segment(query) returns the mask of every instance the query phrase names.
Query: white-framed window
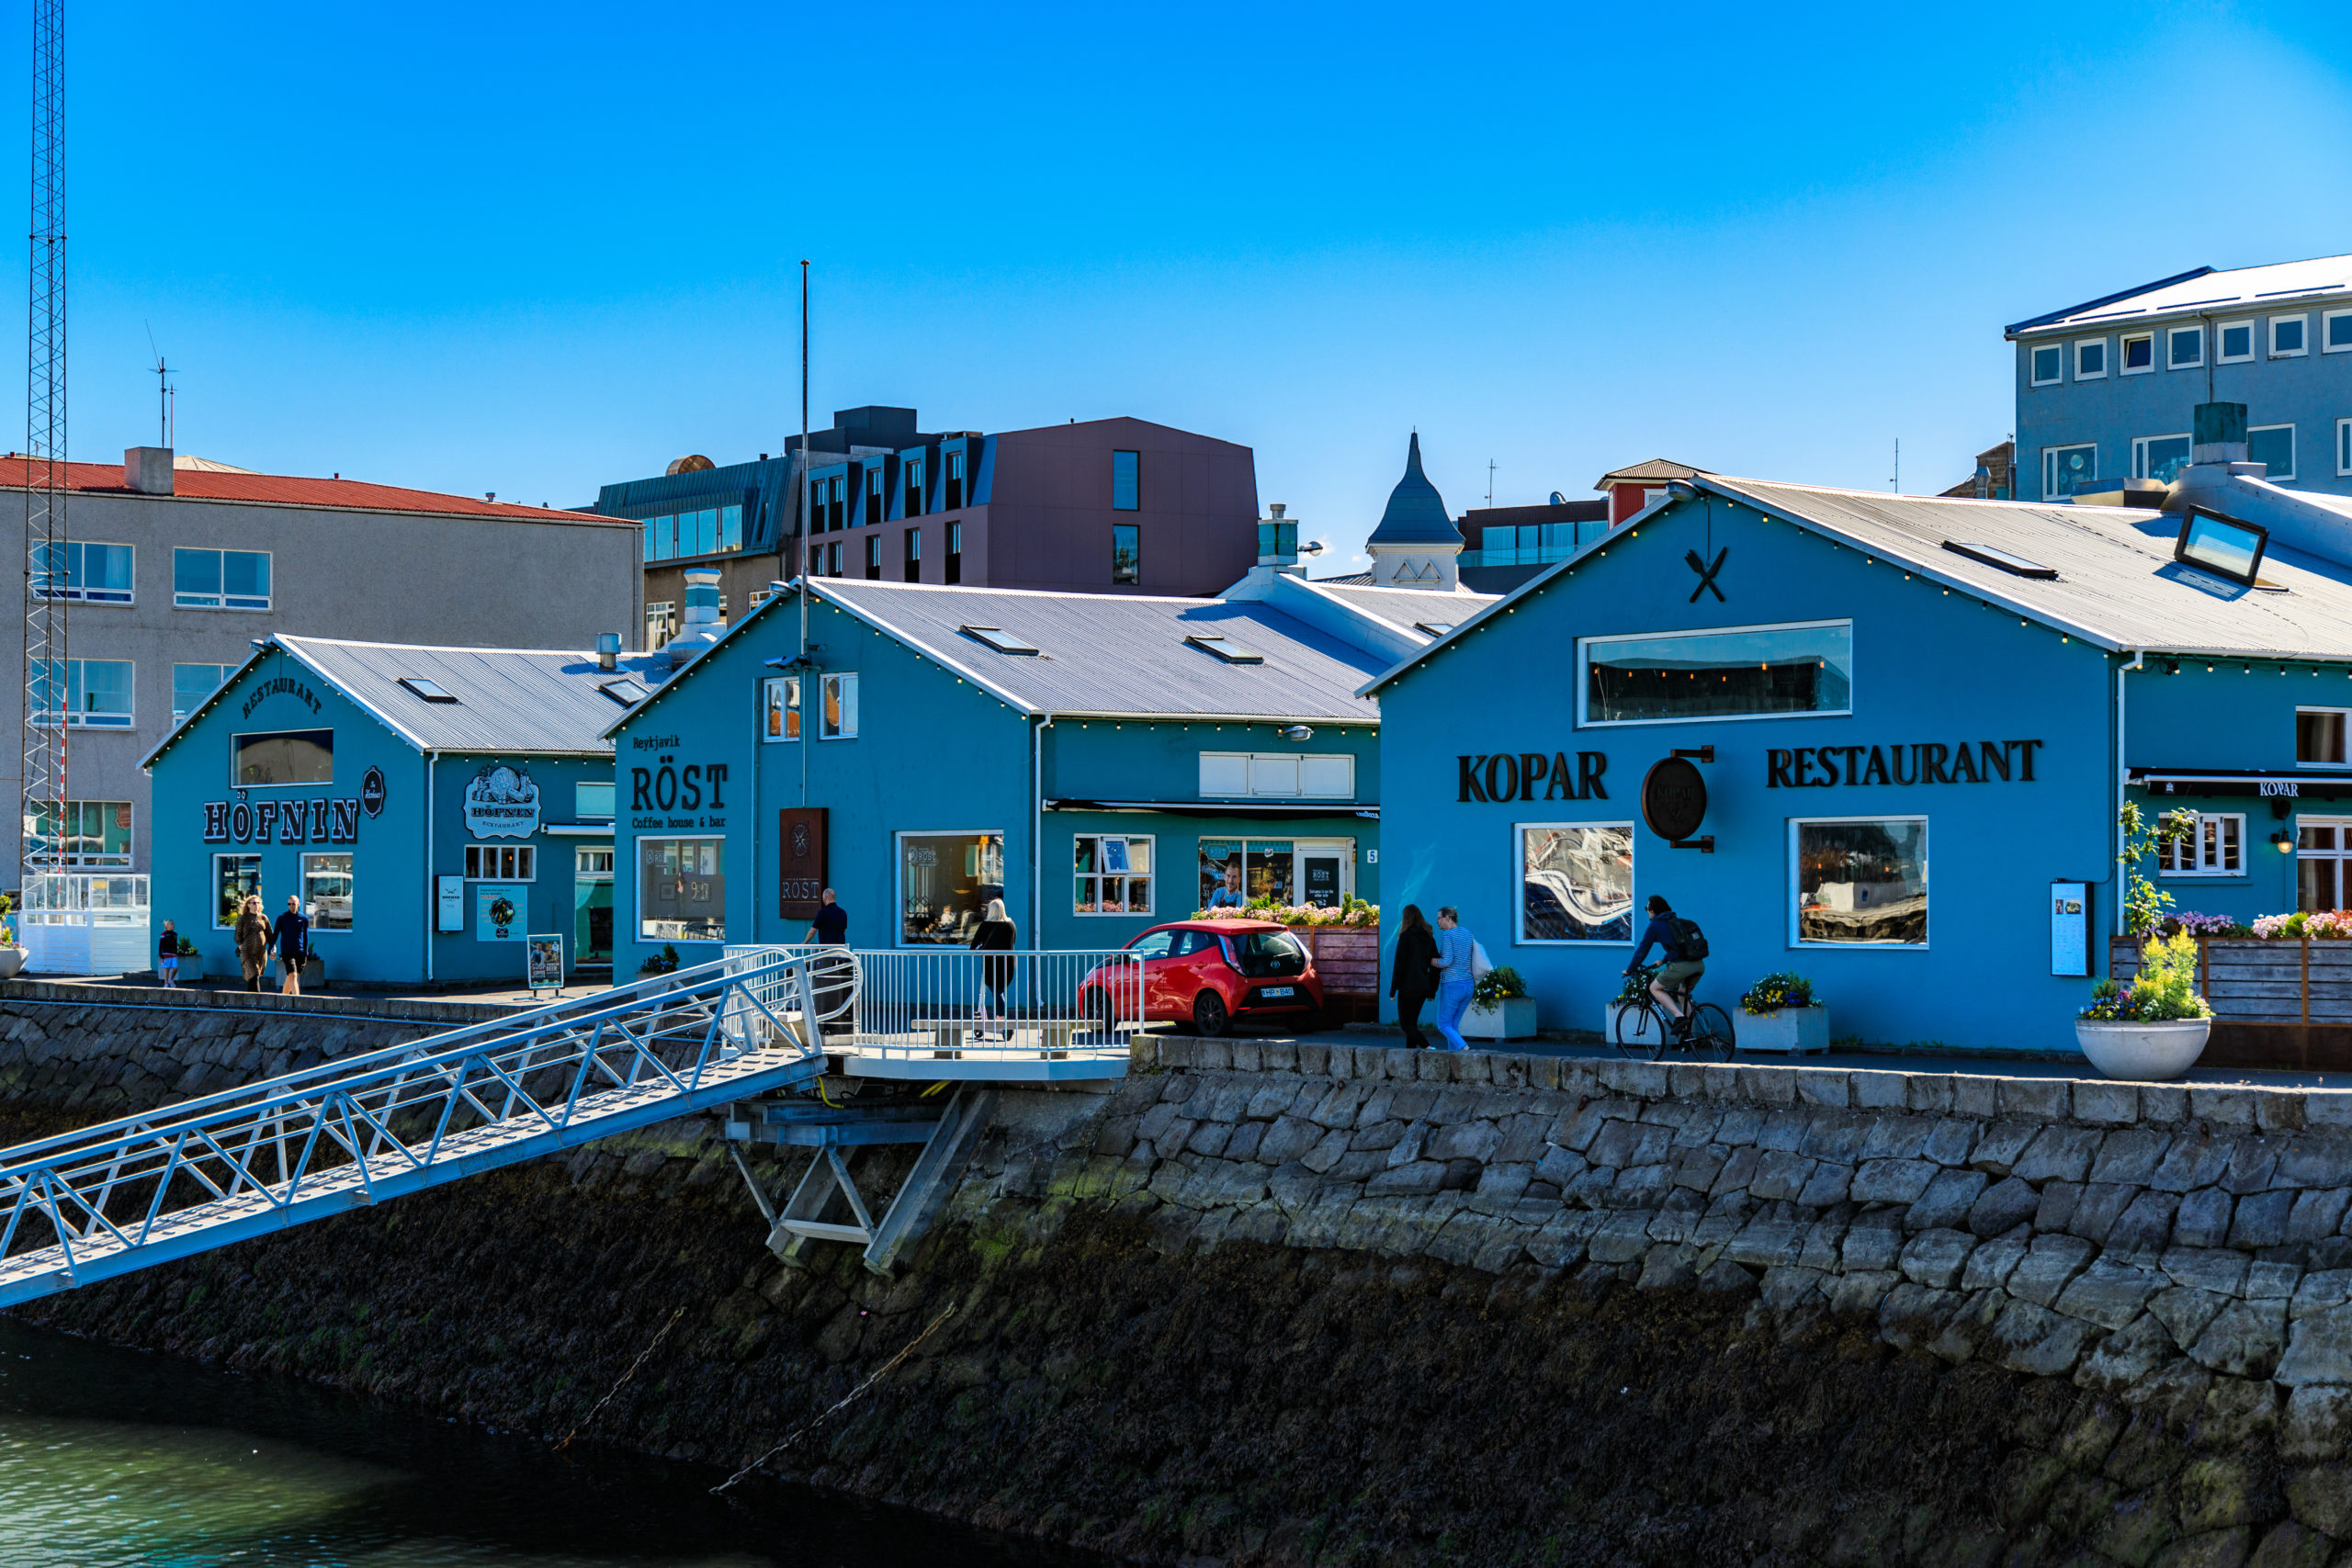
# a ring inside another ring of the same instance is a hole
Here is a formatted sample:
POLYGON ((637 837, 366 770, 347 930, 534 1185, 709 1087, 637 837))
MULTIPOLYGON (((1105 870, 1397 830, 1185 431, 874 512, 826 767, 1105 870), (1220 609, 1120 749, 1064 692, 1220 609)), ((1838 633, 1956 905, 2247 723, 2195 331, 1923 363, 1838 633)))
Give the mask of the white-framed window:
POLYGON ((2287 315, 2268 318, 2269 340, 2269 356, 2274 358, 2305 356, 2309 351, 2308 335, 2309 317, 2303 314, 2287 315))
POLYGON ((512 882, 531 882, 536 880, 535 847, 527 844, 516 845, 481 844, 466 846, 464 876, 469 880, 512 882))
POLYGON ((2256 323, 2251 320, 2220 322, 2217 331, 2217 345, 2216 363, 2235 363, 2252 361, 2256 355, 2256 323))
POLYGON ((246 897, 262 896, 261 855, 249 853, 215 853, 212 858, 215 896, 213 928, 221 930, 233 929, 246 897))
POLYGON ((2191 433, 2179 433, 2171 434, 2138 437, 2132 441, 2132 477, 2170 482, 2190 460, 2193 440, 2191 433))
POLYGON ((179 547, 174 548, 174 603, 175 607, 267 612, 273 605, 273 564, 271 552, 179 547))
POLYGON ((582 819, 613 819, 616 813, 616 784, 610 781, 582 781, 575 783, 575 817, 582 819))
POLYGON ((135 664, 130 660, 70 659, 51 663, 50 679, 34 681, 38 701, 46 708, 62 699, 66 724, 73 728, 129 729, 135 724, 135 664))
POLYGON ((2154 333, 2137 333, 2121 336, 2119 346, 2119 374, 2125 376, 2148 374, 2156 369, 2154 333))
POLYGON ((1835 620, 1577 639, 1579 727, 1676 723, 1697 719, 1733 720, 1849 713, 1852 705, 1852 621, 1835 620))
POLYGON ((2295 426, 2290 423, 2249 427, 2247 434, 2247 460, 2267 464, 2266 478, 2271 481, 2290 480, 2295 478, 2295 426))
POLYGON ((897 899, 900 946, 969 945, 989 901, 1005 897, 1005 840, 1001 830, 921 830, 897 833, 897 899))
POLYGON ((1355 792, 1353 756, 1349 754, 1317 754, 1203 751, 1199 755, 1199 795, 1204 798, 1233 798, 1257 796, 1352 799, 1355 792))
POLYGON ((49 545, 35 546, 32 558, 35 592, 80 603, 130 604, 135 598, 134 548, 131 545, 68 541, 52 552, 49 545))
POLYGON ((2352 418, 2338 418, 2335 426, 2336 473, 2339 477, 2352 476, 2352 418))
POLYGON ((173 723, 176 726, 215 692, 235 666, 210 664, 176 664, 173 665, 173 723))
POLYGON ((859 732, 859 674, 853 672, 825 674, 822 678, 820 739, 855 739, 859 732))
POLYGON ((648 602, 645 608, 646 621, 646 646, 649 651, 658 650, 675 637, 680 623, 675 603, 671 601, 648 602))
POLYGON ((2346 760, 2347 716, 2352 716, 2352 709, 2297 706, 2296 715, 2296 761, 2301 766, 2343 766, 2346 760))
POLYGON ((2169 876, 2237 876, 2245 874, 2245 816, 2241 814, 2183 812, 2167 814, 2177 820, 2185 819, 2186 833, 2182 838, 2161 841, 2158 850, 2159 874, 2169 876))
POLYGON ((2075 381, 2103 378, 2108 375, 2108 339, 2102 338, 2088 340, 2078 340, 2073 344, 2075 381))
POLYGON ((2352 352, 2352 310, 2327 311, 2323 317, 2322 345, 2324 353, 2352 352))
POLYGON ((2205 331, 2201 324, 2168 328, 2165 333, 2167 367, 2176 370, 2203 367, 2205 331))
POLYGON ((1074 913, 1080 915, 1151 915, 1153 892, 1155 838, 1148 835, 1079 835, 1074 838, 1074 913))
POLYGON ((1792 946, 1926 947, 1928 940, 1928 818, 1922 817, 1791 819, 1789 826, 1792 898, 1789 941, 1792 946))
POLYGON ((2043 468, 2042 500, 2053 500, 2074 494, 2085 482, 2098 479, 2097 446, 2091 443, 2046 447, 2042 448, 2043 468))
POLYGON ((2298 908, 2306 911, 2330 911, 2344 908, 2352 899, 2352 818, 2298 817, 2296 823, 2298 874, 2298 908))
POLYGON ((28 852, 62 852, 66 865, 129 867, 132 863, 133 809, 129 801, 70 800, 64 803, 64 828, 62 836, 56 831, 54 807, 46 804, 29 807, 28 852))
POLYGON ((725 840, 721 837, 645 838, 637 840, 639 936, 642 940, 662 942, 723 942, 727 939, 724 864, 725 840))
POLYGON ((1631 944, 1636 937, 1634 890, 1634 824, 1623 821, 1594 823, 1538 823, 1515 825, 1521 887, 1515 941, 1520 944, 1563 943, 1631 944))
POLYGON ((802 720, 799 677, 786 676, 765 678, 763 682, 761 737, 763 743, 793 742, 800 740, 802 720))
POLYGON ((2032 386, 2039 387, 2059 384, 2064 378, 2065 351, 2064 344, 2051 344, 2030 347, 2030 381, 2032 386))
POLYGON ((301 860, 301 901, 314 931, 346 931, 352 928, 355 856, 349 852, 303 853, 301 860))

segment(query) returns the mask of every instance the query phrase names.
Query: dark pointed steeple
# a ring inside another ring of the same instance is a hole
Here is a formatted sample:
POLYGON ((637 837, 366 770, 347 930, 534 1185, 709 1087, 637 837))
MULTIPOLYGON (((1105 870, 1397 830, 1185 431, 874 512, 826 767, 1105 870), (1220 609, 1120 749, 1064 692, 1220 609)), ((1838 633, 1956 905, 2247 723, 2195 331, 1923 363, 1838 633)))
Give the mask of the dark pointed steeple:
POLYGON ((1369 545, 1427 546, 1451 546, 1458 549, 1464 541, 1451 519, 1442 497, 1424 474, 1417 432, 1410 436, 1406 471, 1392 492, 1382 519, 1368 539, 1369 545))

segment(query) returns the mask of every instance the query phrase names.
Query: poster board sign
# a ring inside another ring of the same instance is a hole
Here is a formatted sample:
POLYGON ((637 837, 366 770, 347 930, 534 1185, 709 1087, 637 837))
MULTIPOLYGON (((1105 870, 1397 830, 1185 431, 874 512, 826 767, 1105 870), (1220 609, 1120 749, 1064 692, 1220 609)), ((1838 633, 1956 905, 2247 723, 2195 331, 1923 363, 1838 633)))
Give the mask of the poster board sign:
POLYGON ((526 980, 529 989, 535 992, 545 989, 561 992, 564 981, 563 939, 560 933, 532 933, 526 937, 526 980))
POLYGON ((446 874, 436 876, 436 931, 445 933, 461 932, 465 930, 464 881, 462 875, 446 874))
POLYGON ((476 884, 474 887, 476 910, 476 939, 480 941, 521 941, 526 934, 521 923, 524 903, 528 890, 524 885, 476 884))
POLYGON ((2051 886, 2051 975, 2062 977, 2088 977, 2091 974, 2091 902, 2089 884, 2077 881, 2053 881, 2051 886))
POLYGON ((780 811, 779 852, 780 918, 789 920, 813 919, 821 907, 822 893, 828 880, 828 807, 786 807, 780 811))

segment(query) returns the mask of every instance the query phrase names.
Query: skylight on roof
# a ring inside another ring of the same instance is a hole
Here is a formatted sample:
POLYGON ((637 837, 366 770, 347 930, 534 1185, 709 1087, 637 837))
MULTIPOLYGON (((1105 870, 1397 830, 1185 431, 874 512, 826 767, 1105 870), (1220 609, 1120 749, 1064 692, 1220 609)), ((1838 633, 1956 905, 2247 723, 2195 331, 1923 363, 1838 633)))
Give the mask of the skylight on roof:
POLYGON ((2259 570, 2267 548, 2267 532, 2261 526, 2193 510, 2183 518, 2176 543, 2175 560, 2249 586, 2256 586, 2259 570))
POLYGON ((398 682, 424 700, 435 703, 456 704, 459 699, 432 680, 422 677, 401 677, 398 682))
POLYGON ((1210 653, 1228 663, 1242 664, 1256 664, 1264 661, 1261 654, 1243 648, 1220 635, 1193 635, 1184 638, 1187 643, 1210 653))
POLYGON ((1017 636, 992 626, 967 625, 958 627, 962 633, 1001 653, 1017 656, 1035 656, 1041 651, 1036 646, 1017 636))
POLYGON ((2055 580, 2059 575, 2056 569, 2041 564, 2002 548, 1980 543, 1947 539, 1941 543, 1944 549, 2020 577, 2043 580, 2055 580))
POLYGON ((1417 628, 1434 637, 1442 637, 1451 634, 1455 628, 1456 623, 1420 621, 1415 623, 1417 628))
POLYGON ((634 679, 625 677, 599 683, 599 690, 610 698, 625 707, 644 700, 649 694, 647 688, 634 679))

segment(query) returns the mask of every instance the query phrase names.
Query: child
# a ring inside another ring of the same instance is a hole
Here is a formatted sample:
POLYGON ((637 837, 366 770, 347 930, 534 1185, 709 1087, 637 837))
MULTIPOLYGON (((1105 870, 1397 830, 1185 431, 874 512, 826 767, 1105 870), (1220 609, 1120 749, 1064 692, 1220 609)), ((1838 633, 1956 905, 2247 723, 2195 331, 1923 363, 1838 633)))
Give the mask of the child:
POLYGON ((164 919, 158 942, 156 969, 163 987, 166 988, 176 988, 178 971, 177 938, 172 919, 164 919))

